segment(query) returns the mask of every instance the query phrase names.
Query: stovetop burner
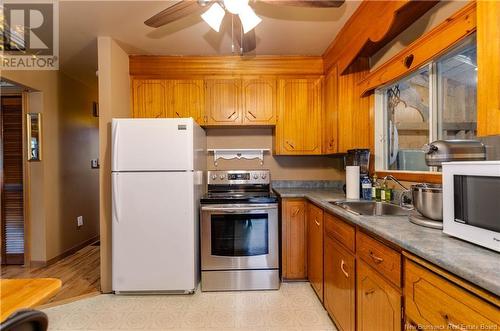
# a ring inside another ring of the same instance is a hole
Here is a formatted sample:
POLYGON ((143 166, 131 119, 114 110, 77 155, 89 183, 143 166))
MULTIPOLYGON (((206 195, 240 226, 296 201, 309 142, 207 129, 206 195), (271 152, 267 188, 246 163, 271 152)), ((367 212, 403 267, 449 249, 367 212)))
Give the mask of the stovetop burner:
POLYGON ((275 203, 279 200, 276 195, 270 191, 270 175, 268 170, 233 170, 229 171, 208 171, 208 193, 203 196, 201 200, 201 204, 242 204, 265 203, 275 203))

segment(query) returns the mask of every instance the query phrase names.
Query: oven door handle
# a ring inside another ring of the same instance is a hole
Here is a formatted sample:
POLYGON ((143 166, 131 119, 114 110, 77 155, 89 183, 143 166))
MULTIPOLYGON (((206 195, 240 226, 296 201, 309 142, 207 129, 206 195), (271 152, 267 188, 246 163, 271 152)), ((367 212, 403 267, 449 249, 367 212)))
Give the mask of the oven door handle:
POLYGON ((264 210, 277 209, 277 206, 273 206, 269 205, 270 206, 260 206, 255 208, 243 207, 229 207, 231 208, 223 207, 202 207, 203 212, 204 211, 212 211, 226 213, 255 213, 264 210))

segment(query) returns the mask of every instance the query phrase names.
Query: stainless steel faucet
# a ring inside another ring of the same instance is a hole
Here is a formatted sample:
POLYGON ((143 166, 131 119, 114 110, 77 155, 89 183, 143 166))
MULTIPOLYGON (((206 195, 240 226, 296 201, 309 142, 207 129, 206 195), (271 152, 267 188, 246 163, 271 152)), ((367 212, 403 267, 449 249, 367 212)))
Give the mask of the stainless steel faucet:
POLYGON ((405 203, 405 198, 409 199, 411 202, 411 198, 407 196, 407 194, 412 192, 406 187, 397 179, 393 176, 392 175, 388 175, 384 177, 383 176, 384 184, 388 179, 398 184, 403 190, 400 195, 399 198, 399 205, 406 208, 410 209, 410 205, 412 210, 414 206, 410 203, 409 204, 405 203))

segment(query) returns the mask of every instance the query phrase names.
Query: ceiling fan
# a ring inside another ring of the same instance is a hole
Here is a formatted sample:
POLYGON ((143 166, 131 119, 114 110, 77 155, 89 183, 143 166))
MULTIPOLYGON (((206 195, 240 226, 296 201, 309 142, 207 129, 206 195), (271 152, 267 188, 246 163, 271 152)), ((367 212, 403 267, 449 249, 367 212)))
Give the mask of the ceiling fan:
POLYGON ((254 50, 256 46, 255 35, 253 30, 262 20, 254 11, 251 5, 258 2, 274 5, 321 8, 338 7, 344 3, 344 0, 250 0, 211 0, 183 0, 175 4, 156 14, 144 22, 148 26, 157 28, 192 14, 202 12, 201 17, 212 29, 218 32, 226 12, 230 14, 232 20, 233 40, 235 39, 239 46, 241 54, 254 50))

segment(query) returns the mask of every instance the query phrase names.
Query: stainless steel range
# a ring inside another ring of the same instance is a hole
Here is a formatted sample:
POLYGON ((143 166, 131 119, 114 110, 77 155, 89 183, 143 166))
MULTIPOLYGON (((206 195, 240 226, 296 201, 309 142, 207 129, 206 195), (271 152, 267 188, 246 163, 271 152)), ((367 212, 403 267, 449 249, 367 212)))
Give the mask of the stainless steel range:
POLYGON ((230 171, 208 171, 208 192, 201 200, 201 266, 202 272, 201 291, 255 290, 270 289, 278 289, 280 284, 279 275, 278 220, 278 208, 277 197, 270 191, 270 174, 268 170, 234 170, 230 171))

